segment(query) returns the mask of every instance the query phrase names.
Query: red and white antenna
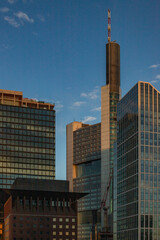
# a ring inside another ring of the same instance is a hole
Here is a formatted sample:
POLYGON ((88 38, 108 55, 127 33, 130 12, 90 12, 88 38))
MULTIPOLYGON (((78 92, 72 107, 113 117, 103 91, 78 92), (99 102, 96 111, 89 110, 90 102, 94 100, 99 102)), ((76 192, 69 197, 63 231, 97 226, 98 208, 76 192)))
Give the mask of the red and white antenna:
POLYGON ((111 40, 111 12, 109 8, 108 10, 108 42, 112 41, 111 40))

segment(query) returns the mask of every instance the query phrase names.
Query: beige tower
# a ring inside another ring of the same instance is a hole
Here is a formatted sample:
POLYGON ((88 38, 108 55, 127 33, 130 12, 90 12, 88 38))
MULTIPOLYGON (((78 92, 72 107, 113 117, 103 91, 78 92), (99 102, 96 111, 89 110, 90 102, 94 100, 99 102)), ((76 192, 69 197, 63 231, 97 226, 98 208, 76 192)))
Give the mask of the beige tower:
POLYGON ((73 178, 75 178, 75 166, 73 164, 73 132, 78 129, 82 127, 82 122, 72 122, 66 126, 66 154, 67 156, 66 161, 67 159, 66 168, 66 175, 67 179, 69 182, 69 191, 73 191, 73 178))
MULTIPOLYGON (((106 194, 109 181, 112 177, 113 169, 113 145, 116 140, 117 136, 117 104, 119 100, 120 96, 120 45, 115 42, 109 42, 106 46, 106 85, 101 88, 101 200, 104 201, 104 197, 106 194)), ((112 201, 113 197, 112 188, 112 180, 109 189, 108 196, 106 204, 106 207, 109 207, 108 212, 108 217, 110 231, 112 231, 112 201)), ((101 215, 101 224, 102 228, 106 227, 104 212, 102 208, 101 215)))
POLYGON ((89 126, 88 124, 84 124, 81 122, 74 121, 66 126, 66 157, 66 175, 67 179, 69 182, 69 191, 73 191, 73 180, 76 176, 76 165, 74 165, 73 160, 73 143, 74 145, 73 138, 73 132, 80 128, 84 127, 89 126))

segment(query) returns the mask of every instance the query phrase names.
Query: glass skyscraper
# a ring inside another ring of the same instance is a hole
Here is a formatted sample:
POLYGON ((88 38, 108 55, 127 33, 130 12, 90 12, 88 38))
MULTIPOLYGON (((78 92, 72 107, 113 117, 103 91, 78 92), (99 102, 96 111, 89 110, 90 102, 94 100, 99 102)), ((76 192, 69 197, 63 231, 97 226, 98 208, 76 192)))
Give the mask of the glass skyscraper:
POLYGON ((160 92, 155 89, 151 84, 144 82, 138 82, 121 100, 118 104, 117 111, 118 117, 117 162, 117 183, 115 187, 115 191, 117 194, 114 198, 115 215, 114 216, 114 240, 130 240, 134 239, 143 240, 156 240, 160 239, 160 92))
MULTIPOLYGON (((22 92, 5 90, 0 90, 0 189, 9 188, 16 178, 25 178, 48 179, 53 180, 55 177, 55 115, 54 104, 51 104, 30 99, 24 98, 22 92)), ((3 206, 1 206, 2 209, 0 219, 3 222, 3 206)))

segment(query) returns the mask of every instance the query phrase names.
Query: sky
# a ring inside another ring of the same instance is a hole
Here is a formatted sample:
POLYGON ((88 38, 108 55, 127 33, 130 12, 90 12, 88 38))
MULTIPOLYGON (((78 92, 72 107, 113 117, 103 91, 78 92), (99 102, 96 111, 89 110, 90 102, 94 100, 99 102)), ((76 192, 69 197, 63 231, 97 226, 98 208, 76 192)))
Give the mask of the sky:
POLYGON ((111 40, 115 40, 120 44, 121 54, 121 81, 122 97, 126 93, 139 81, 145 81, 151 83, 160 91, 160 0, 110 0, 0 0, 0 88, 9 90, 22 91, 24 97, 55 103, 56 115, 56 179, 66 179, 66 125, 74 121, 82 121, 85 123, 94 124, 101 121, 101 114, 100 110, 101 104, 100 96, 101 86, 105 85, 106 64, 105 47, 107 40, 107 11, 109 7, 111 11, 111 40))

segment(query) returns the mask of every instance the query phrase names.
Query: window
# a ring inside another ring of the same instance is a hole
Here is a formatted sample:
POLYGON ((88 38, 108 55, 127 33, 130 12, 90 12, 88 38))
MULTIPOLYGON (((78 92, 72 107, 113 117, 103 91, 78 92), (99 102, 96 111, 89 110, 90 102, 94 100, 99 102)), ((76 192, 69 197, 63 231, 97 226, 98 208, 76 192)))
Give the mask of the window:
POLYGON ((75 222, 75 218, 72 218, 72 222, 75 222))

